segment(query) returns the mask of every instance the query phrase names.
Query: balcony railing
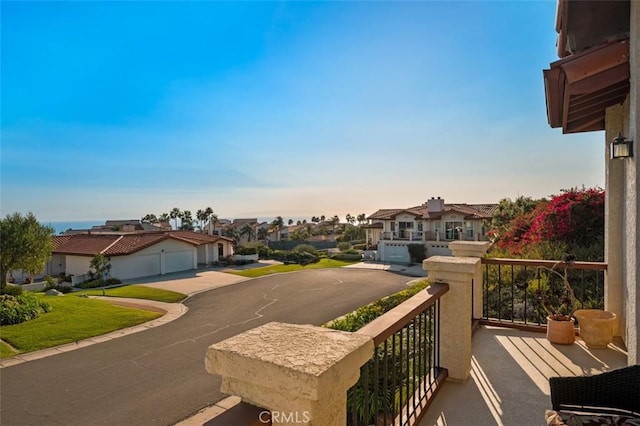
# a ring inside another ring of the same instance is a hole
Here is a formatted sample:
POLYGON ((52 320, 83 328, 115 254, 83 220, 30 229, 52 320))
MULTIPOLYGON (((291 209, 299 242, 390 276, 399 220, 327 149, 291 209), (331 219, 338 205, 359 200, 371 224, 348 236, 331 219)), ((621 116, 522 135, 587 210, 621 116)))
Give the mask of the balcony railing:
POLYGON ((394 240, 405 241, 475 241, 485 241, 489 240, 486 236, 478 234, 473 234, 469 232, 446 232, 424 231, 402 230, 398 231, 385 231, 381 232, 380 239, 386 241, 394 240))
POLYGON ((347 424, 352 426, 369 425, 412 425, 417 423, 447 375, 447 370, 440 367, 440 297, 448 291, 449 285, 442 283, 437 283, 363 327, 357 333, 373 336, 375 350, 372 359, 361 367, 359 381, 347 392, 347 424))
MULTIPOLYGON (((545 325, 547 315, 541 303, 541 293, 558 301, 563 299, 561 279, 547 270, 557 265, 559 261, 492 258, 483 258, 483 308, 482 323, 512 327, 538 329, 545 325)), ((574 262, 561 265, 560 273, 565 266, 568 271, 568 278, 577 300, 576 309, 587 308, 604 309, 604 275, 607 265, 601 262, 574 262)))

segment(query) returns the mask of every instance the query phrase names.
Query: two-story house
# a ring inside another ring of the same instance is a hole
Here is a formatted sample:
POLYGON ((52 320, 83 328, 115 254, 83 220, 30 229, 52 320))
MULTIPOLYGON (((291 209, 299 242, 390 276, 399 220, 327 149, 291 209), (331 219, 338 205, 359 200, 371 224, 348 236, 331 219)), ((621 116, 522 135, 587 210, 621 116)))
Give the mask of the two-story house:
POLYGON ((408 244, 425 244, 426 256, 439 255, 451 255, 447 242, 455 240, 480 241, 487 240, 486 231, 486 221, 490 221, 498 204, 447 204, 443 198, 433 197, 426 202, 419 206, 401 209, 380 209, 367 218, 369 224, 362 226, 365 230, 368 247, 377 247, 377 260, 391 262, 406 263, 410 262, 408 244))

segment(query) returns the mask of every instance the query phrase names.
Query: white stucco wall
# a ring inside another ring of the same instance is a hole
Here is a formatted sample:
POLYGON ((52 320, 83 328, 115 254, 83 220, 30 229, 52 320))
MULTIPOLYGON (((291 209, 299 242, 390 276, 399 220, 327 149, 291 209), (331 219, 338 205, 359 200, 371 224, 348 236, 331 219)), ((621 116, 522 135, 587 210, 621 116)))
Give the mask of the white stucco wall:
POLYGON ((83 275, 88 273, 90 268, 91 256, 86 256, 66 255, 66 275, 83 275))

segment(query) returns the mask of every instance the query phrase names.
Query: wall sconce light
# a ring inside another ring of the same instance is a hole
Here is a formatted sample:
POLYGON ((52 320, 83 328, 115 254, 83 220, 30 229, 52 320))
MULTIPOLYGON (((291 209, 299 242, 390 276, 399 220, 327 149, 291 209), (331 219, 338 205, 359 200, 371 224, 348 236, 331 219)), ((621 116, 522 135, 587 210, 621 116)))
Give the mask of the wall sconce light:
POLYGON ((627 140, 620 132, 617 137, 614 138, 611 144, 611 159, 620 159, 629 158, 633 157, 633 140, 627 140))

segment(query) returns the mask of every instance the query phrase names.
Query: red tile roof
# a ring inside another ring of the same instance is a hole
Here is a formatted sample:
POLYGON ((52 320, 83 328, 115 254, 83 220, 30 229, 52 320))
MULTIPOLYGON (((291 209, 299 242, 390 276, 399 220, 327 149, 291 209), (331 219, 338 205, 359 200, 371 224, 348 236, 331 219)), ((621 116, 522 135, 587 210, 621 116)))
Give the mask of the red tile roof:
POLYGON ((422 205, 404 209, 382 209, 377 211, 368 217, 368 219, 377 220, 391 220, 401 214, 408 214, 413 215, 421 219, 435 219, 441 217, 443 214, 455 212, 463 214, 468 219, 476 218, 479 219, 490 218, 497 207, 497 204, 466 204, 444 204, 444 210, 437 212, 429 212, 426 205, 422 205))
POLYGON ((168 231, 164 232, 133 233, 115 234, 82 234, 58 236, 54 237, 54 248, 53 253, 62 254, 93 256, 98 253, 110 256, 127 255, 151 246, 167 239, 175 239, 196 246, 208 243, 215 243, 219 241, 233 241, 227 237, 214 236, 188 231, 168 231))

